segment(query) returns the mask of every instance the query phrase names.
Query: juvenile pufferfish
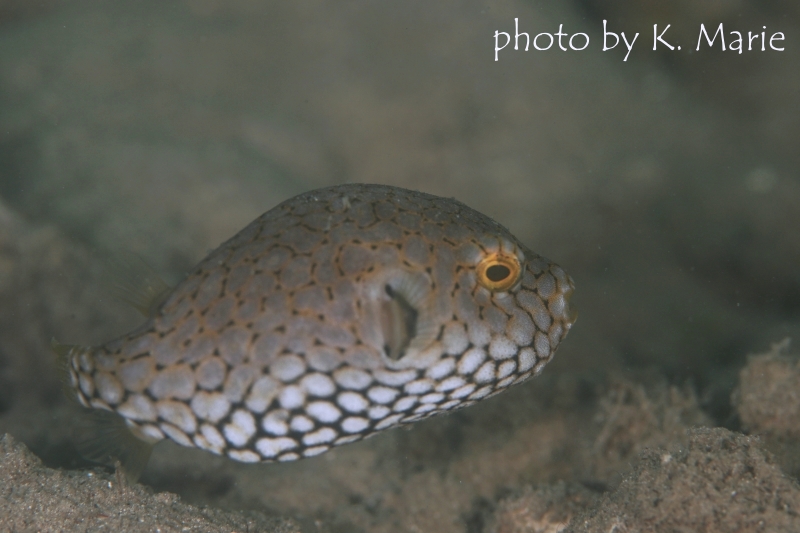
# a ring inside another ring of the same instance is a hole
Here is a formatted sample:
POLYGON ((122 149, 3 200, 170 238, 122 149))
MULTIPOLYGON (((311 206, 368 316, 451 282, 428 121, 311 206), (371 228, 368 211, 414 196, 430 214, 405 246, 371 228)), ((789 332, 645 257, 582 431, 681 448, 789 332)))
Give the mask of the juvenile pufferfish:
POLYGON ((209 255, 172 291, 154 299, 148 322, 132 332, 99 347, 56 346, 68 371, 68 382, 81 404, 113 418, 124 431, 107 430, 83 446, 92 459, 120 460, 134 478, 144 466, 152 444, 165 438, 245 462, 288 461, 320 454, 334 446, 353 442, 386 429, 473 404, 540 372, 574 323, 568 307, 574 281, 558 266, 528 249, 497 222, 454 200, 383 185, 340 185, 298 195, 265 213, 209 255))

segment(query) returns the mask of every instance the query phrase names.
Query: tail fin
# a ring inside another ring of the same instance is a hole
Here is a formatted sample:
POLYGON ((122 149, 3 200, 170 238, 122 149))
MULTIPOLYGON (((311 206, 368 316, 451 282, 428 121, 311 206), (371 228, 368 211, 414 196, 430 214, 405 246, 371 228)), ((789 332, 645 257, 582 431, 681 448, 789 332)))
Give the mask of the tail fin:
POLYGON ((121 416, 113 412, 100 409, 86 410, 79 418, 74 430, 74 440, 76 447, 81 455, 88 460, 111 466, 119 465, 129 483, 134 484, 139 478, 147 463, 152 451, 154 443, 145 441, 134 435, 121 416))
POLYGON ((77 404, 81 405, 76 388, 78 384, 73 382, 72 373, 70 372, 71 364, 71 358, 75 350, 87 350, 87 348, 76 345, 61 344, 55 338, 51 338, 51 348, 57 358, 56 363, 59 376, 62 386, 62 390, 66 397, 77 404))
MULTIPOLYGON (((80 454, 88 460, 112 466, 119 464, 128 482, 132 484, 137 481, 149 459, 154 443, 134 435, 121 416, 113 412, 102 409, 85 408, 78 417, 74 430, 73 440, 80 454)), ((57 357, 57 362, 65 394, 71 400, 83 407, 89 407, 80 403, 77 388, 79 386, 70 370, 73 358, 88 348, 77 345, 60 344, 52 338, 51 347, 57 357)))

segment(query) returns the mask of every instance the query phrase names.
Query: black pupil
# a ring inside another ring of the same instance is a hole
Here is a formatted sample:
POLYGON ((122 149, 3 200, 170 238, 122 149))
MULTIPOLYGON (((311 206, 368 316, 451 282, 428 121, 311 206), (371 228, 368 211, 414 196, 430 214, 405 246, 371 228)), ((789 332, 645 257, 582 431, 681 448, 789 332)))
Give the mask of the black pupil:
POLYGON ((489 280, 493 282, 499 282, 505 280, 511 273, 510 269, 504 265, 499 264, 490 266, 486 270, 486 275, 489 280))

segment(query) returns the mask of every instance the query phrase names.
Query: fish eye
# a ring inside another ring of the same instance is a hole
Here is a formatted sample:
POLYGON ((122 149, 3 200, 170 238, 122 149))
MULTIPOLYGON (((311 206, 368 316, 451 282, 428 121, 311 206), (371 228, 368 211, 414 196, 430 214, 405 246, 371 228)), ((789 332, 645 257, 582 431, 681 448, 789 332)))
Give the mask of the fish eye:
POLYGON ((479 262, 477 269, 478 282, 486 288, 492 291, 503 291, 507 290, 516 284, 521 275, 522 269, 519 260, 514 256, 503 254, 493 254, 479 262))

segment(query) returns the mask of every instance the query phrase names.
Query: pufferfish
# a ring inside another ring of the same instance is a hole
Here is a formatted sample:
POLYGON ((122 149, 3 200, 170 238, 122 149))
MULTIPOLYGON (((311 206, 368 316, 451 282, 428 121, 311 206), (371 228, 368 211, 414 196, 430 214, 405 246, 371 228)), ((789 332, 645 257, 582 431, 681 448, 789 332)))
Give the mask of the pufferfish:
POLYGON ((266 212, 210 254, 174 290, 155 281, 139 292, 138 306, 150 316, 142 327, 96 348, 53 344, 65 370, 69 390, 83 406, 96 411, 105 428, 82 442, 84 455, 99 462, 119 462, 131 479, 136 479, 146 463, 153 444, 165 439, 245 462, 289 461, 320 454, 335 446, 353 442, 387 429, 473 404, 540 373, 575 321, 567 304, 575 284, 562 268, 527 248, 499 223, 457 201, 391 186, 358 184, 328 187, 296 196, 266 212))

